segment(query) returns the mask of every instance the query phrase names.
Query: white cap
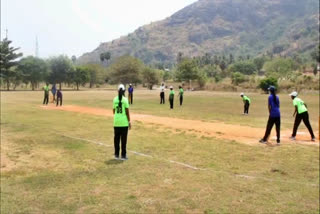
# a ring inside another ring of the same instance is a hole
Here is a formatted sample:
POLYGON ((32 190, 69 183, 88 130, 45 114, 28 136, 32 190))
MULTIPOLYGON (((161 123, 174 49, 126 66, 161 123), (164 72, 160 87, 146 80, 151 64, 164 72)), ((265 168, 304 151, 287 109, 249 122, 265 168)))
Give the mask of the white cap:
POLYGON ((173 86, 170 86, 170 89, 173 89, 173 86))
POLYGON ((132 86, 131 82, 129 85, 130 86, 132 86))
POLYGON ((122 89, 124 91, 125 90, 125 86, 122 84, 121 83, 118 87, 118 90, 122 89))
POLYGON ((241 93, 240 96, 244 96, 244 93, 241 93))
POLYGON ((298 93, 295 91, 294 91, 290 94, 289 95, 294 97, 298 96, 298 93))

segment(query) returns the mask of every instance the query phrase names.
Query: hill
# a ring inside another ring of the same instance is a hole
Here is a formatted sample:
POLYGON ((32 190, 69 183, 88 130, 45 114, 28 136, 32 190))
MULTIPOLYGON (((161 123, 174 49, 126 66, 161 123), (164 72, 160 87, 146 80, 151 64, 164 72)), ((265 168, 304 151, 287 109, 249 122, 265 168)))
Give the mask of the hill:
POLYGON ((308 53, 318 45, 319 32, 319 28, 318 24, 319 20, 319 5, 318 0, 227 0, 200 0, 177 12, 167 19, 146 25, 139 28, 130 34, 114 40, 110 42, 103 43, 93 51, 85 54, 79 58, 79 63, 99 62, 99 55, 103 52, 109 51, 113 58, 128 54, 139 58, 148 64, 159 62, 169 64, 175 63, 177 55, 180 51, 185 56, 193 56, 204 55, 205 53, 216 54, 227 54, 232 53, 237 56, 257 55, 268 52, 276 54, 288 55, 308 53))

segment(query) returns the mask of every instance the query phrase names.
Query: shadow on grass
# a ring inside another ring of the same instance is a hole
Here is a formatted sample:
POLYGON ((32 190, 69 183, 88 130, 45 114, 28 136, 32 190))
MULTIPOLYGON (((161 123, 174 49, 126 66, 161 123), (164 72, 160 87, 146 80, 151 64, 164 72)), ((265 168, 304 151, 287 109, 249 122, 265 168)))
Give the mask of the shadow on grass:
POLYGON ((114 165, 121 164, 125 161, 119 160, 111 159, 104 162, 106 165, 114 165))

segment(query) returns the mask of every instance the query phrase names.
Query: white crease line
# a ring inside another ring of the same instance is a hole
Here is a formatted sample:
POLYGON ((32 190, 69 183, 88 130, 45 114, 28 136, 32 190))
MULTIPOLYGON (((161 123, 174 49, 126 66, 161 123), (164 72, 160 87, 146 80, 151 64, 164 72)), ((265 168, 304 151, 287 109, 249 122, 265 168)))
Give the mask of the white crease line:
POLYGON ((150 158, 154 158, 150 155, 144 154, 139 152, 128 150, 130 152, 134 154, 146 157, 150 158))
POLYGON ((171 163, 173 163, 184 166, 188 168, 190 168, 196 170, 204 170, 206 169, 201 169, 190 165, 188 164, 183 163, 171 160, 168 161, 171 163))
MULTIPOLYGON (((267 178, 261 177, 252 176, 241 174, 237 174, 236 177, 247 179, 260 179, 271 182, 277 182, 297 184, 309 185, 317 187, 319 186, 318 184, 310 183, 297 182, 293 182, 282 180, 275 180, 267 178)), ((217 171, 210 169, 202 168, 198 168, 184 163, 171 160, 161 159, 160 157, 160 160, 168 161, 168 162, 183 166, 194 170, 199 170, 206 171, 208 170, 214 172, 220 172, 229 174, 225 171, 217 171)), ((97 142, 92 140, 81 138, 61 134, 61 136, 68 137, 68 138, 80 140, 85 141, 99 145, 101 145, 107 147, 113 147, 110 145, 104 144, 100 142, 97 142)), ((137 152, 128 150, 128 152, 130 152, 134 154, 150 158, 154 158, 154 157, 149 155, 137 152)))

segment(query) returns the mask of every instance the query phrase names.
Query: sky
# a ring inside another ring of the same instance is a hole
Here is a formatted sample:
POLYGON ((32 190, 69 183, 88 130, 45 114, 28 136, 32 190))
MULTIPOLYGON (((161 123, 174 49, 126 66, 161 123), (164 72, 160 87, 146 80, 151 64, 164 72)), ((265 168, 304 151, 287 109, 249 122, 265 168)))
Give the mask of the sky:
POLYGON ((164 19, 183 8, 197 1, 198 0, 1 0, 1 40, 5 37, 8 28, 8 38, 13 41, 12 46, 19 47, 24 56, 35 55, 36 39, 38 37, 39 57, 46 58, 63 54, 70 56, 75 55, 78 57, 97 48, 101 42, 106 42, 111 41, 132 32, 141 26, 164 19))

